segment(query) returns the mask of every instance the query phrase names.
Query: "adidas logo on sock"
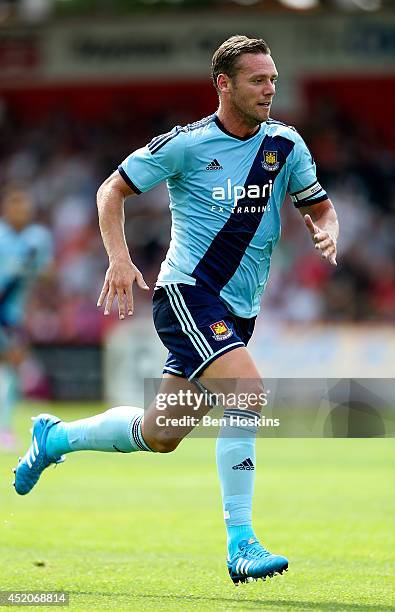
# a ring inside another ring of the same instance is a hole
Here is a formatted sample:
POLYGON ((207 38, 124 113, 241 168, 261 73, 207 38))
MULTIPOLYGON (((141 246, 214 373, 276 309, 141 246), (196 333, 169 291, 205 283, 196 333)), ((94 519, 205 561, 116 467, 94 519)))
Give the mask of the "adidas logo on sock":
POLYGON ((223 168, 223 167, 219 162, 217 159, 214 159, 206 166, 206 170, 222 170, 223 168))
POLYGON ((253 463, 251 459, 250 458, 246 458, 244 461, 232 467, 233 470, 254 470, 255 468, 253 463))

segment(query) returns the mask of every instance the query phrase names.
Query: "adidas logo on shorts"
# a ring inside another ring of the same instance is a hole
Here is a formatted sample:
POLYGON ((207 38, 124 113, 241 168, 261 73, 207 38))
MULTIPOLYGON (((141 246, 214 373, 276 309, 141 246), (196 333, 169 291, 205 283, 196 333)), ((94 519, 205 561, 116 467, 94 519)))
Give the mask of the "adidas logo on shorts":
POLYGON ((255 468, 253 463, 251 459, 250 458, 246 458, 244 461, 232 467, 233 470, 254 470, 255 468))
POLYGON ((223 166, 221 165, 217 159, 213 159, 206 167, 206 170, 210 170, 208 171, 215 170, 223 170, 223 166))

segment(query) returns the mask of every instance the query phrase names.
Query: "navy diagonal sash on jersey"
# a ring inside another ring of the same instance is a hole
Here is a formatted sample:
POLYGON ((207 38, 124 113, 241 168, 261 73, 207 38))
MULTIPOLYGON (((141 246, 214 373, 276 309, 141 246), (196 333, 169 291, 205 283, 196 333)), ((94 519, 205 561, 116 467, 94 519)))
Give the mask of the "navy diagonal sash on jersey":
MULTIPOLYGON (((263 207, 267 205, 269 194, 264 197, 252 200, 246 196, 237 202, 237 207, 254 206, 262 211, 253 213, 249 212, 239 213, 233 212, 225 224, 215 237, 204 255, 195 268, 192 274, 194 278, 218 292, 226 285, 235 273, 248 247, 256 232, 264 214, 263 207)), ((244 186, 247 191, 249 185, 258 185, 261 189, 272 180, 274 185, 275 180, 283 167, 287 158, 294 146, 294 142, 280 136, 270 137, 266 135, 262 142, 252 165, 244 186), (277 160, 280 166, 274 171, 266 171, 262 165, 264 151, 277 151, 277 160)))
POLYGON ((20 289, 21 285, 21 281, 19 278, 15 278, 10 281, 6 285, 3 290, 0 294, 0 307, 8 300, 12 297, 13 293, 14 293, 20 289))

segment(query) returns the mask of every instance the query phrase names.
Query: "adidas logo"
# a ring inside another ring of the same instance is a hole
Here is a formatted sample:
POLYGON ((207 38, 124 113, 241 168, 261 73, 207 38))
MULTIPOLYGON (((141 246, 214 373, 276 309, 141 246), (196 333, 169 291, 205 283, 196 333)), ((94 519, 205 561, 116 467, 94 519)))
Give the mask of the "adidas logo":
POLYGON ((253 463, 251 459, 250 458, 246 458, 244 461, 232 467, 233 470, 254 470, 255 468, 253 463))
POLYGON ((221 165, 217 159, 213 159, 206 167, 206 170, 210 170, 208 171, 215 170, 223 170, 223 166, 221 165))

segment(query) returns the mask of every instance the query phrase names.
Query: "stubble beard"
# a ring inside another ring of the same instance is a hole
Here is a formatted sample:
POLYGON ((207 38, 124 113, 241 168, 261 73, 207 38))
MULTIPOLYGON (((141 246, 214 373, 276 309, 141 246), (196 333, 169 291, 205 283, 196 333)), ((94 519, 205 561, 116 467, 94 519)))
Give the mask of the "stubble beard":
POLYGON ((239 117, 248 128, 253 129, 258 126, 260 126, 263 122, 267 120, 268 117, 264 119, 248 110, 243 106, 242 106, 233 100, 232 103, 232 109, 235 115, 238 115, 239 117))

